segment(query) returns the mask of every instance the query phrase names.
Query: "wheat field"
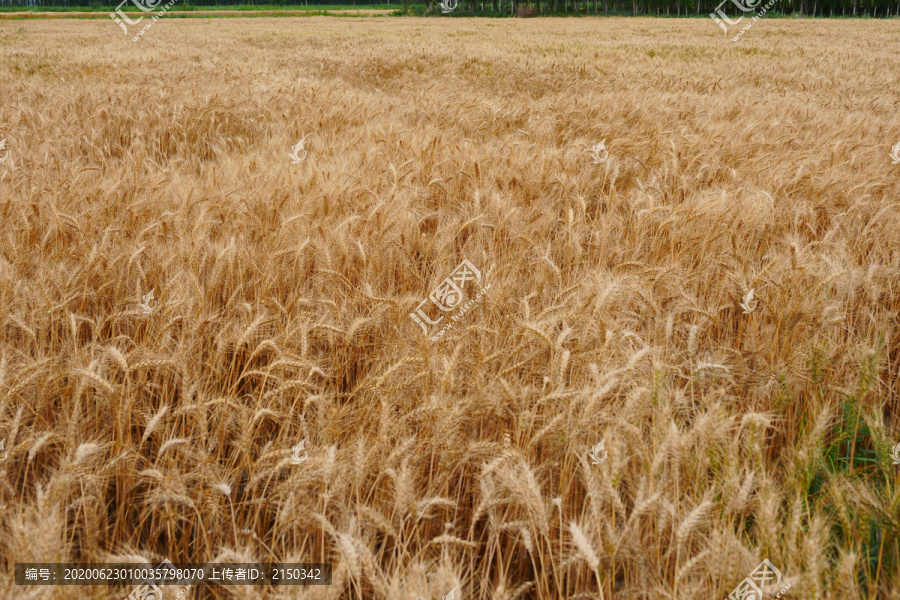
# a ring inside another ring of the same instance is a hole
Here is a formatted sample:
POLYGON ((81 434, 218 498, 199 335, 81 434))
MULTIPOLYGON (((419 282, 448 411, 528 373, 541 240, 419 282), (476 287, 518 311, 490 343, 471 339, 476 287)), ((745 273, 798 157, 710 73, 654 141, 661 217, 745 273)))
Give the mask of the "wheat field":
POLYGON ((844 600, 900 598, 900 469, 890 458, 900 438, 900 168, 888 155, 900 138, 900 21, 760 20, 734 45, 710 19, 161 19, 135 44, 110 21, 0 21, 0 138, 6 139, 0 174, 0 431, 7 456, 0 465, 0 598, 122 599, 130 590, 104 586, 14 586, 16 562, 333 562, 332 586, 191 587, 189 598, 458 600, 724 598, 766 558, 783 574, 765 597, 844 600), (410 317, 465 259, 491 288, 438 340, 410 317))

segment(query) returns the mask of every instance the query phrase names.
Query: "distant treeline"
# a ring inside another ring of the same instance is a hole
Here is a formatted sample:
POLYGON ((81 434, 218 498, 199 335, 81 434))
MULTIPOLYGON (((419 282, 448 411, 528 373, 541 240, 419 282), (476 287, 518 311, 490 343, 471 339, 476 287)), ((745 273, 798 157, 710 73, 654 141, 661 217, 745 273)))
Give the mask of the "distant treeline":
MULTIPOLYGON (((757 10, 768 4, 766 0, 721 0, 458 0, 459 6, 452 14, 477 13, 501 13, 528 16, 543 14, 567 14, 705 16, 718 10, 730 16, 753 16, 757 10)), ((871 17, 896 17, 900 12, 900 0, 777 0, 768 13, 822 17, 860 16, 871 17)), ((363 0, 178 0, 171 10, 178 10, 179 4, 194 7, 225 6, 269 6, 368 5, 363 0)), ((123 0, 0 0, 0 7, 38 8, 43 7, 110 7, 115 9, 123 0)), ((160 0, 126 0, 124 8, 143 3, 143 6, 157 8, 165 3, 160 0)), ((379 4, 385 3, 399 6, 422 5, 422 0, 375 0, 379 4)), ((427 0, 423 3, 433 9, 437 6, 437 0, 427 0)))

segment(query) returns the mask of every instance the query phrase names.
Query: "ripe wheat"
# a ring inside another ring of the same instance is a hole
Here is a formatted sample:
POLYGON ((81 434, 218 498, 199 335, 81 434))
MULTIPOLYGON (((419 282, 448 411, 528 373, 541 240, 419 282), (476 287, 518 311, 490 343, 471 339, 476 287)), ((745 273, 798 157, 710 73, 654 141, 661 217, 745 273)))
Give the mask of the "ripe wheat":
MULTIPOLYGON (((9 154, 0 171, 0 432, 9 456, 0 466, 0 553, 7 563, 33 561, 334 561, 332 587, 190 589, 190 598, 440 598, 455 588, 457 599, 725 597, 765 557, 779 567, 795 599, 900 597, 896 470, 886 453, 899 440, 900 172, 886 153, 899 140, 897 22, 764 21, 732 45, 708 19, 261 19, 161 20, 136 44, 122 42, 109 22, 64 20, 0 22, 0 131, 9 154), (466 257, 493 287, 439 342, 431 342, 408 315, 466 257), (609 158, 597 165, 585 152, 603 139, 609 158), (608 458, 594 465, 586 455, 603 438, 608 458), (309 460, 293 465, 289 452, 303 439, 309 460), (305 135, 305 160, 294 165, 288 152, 305 135), (747 314, 739 304, 751 288, 758 304, 747 314)), ((129 593, 100 586, 55 587, 54 598, 108 599, 129 593)), ((0 598, 26 598, 33 588, 15 587, 10 567, 0 574, 0 598)))

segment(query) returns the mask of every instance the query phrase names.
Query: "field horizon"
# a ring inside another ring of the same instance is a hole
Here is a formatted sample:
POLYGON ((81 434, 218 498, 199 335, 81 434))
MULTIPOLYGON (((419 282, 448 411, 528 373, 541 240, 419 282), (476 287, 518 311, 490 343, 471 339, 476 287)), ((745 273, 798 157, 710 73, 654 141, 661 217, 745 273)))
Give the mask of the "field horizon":
MULTIPOLYGON (((449 14, 441 13, 436 2, 429 3, 411 2, 407 14, 401 4, 384 4, 334 5, 330 4, 288 5, 233 5, 205 6, 191 5, 186 9, 179 2, 164 14, 170 18, 231 18, 242 17, 247 18, 308 16, 385 16, 409 18, 419 18, 423 16, 450 18, 568 18, 595 18, 702 19, 711 19, 708 13, 686 14, 646 14, 632 15, 619 12, 607 14, 599 14, 588 12, 555 12, 519 14, 500 14, 489 11, 454 11, 449 14), (434 6, 429 13, 429 4, 434 6)), ((93 19, 109 19, 111 10, 116 8, 110 6, 73 5, 69 6, 0 6, 0 19, 63 19, 70 18, 93 19)), ((853 15, 798 14, 773 10, 764 16, 768 19, 817 20, 866 20, 874 18, 865 14, 853 15)), ((130 15, 142 15, 142 11, 133 5, 124 5, 119 9, 130 15)), ((881 20, 895 20, 900 18, 896 15, 873 17, 881 20)))

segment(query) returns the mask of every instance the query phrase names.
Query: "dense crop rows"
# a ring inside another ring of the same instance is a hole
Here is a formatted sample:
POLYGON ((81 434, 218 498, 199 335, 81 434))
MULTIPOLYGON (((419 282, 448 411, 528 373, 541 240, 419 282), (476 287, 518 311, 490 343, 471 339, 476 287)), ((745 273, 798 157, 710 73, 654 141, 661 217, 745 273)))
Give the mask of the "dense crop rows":
POLYGON ((890 464, 890 447, 899 442, 900 346, 900 169, 887 154, 900 139, 900 23, 759 21, 738 45, 725 41, 712 21, 599 20, 307 19, 160 20, 138 43, 124 42, 115 24, 92 21, 0 22, 0 135, 9 153, 0 168, 0 428, 8 456, 0 465, 0 598, 123 598, 129 591, 90 587, 26 588, 12 584, 12 563, 35 561, 334 561, 332 587, 193 589, 190 597, 438 599, 456 588, 456 600, 530 598, 723 598, 766 557, 782 572, 788 599, 900 597, 900 466, 890 464), (478 268, 491 289, 440 340, 431 341, 409 315, 465 258, 478 268), (608 458, 596 465, 587 454, 603 439, 608 458), (596 164, 588 151, 602 140, 609 156, 596 164), (303 439, 307 458, 295 465, 290 450, 303 439), (303 159, 295 165, 288 153, 303 138, 303 159), (751 289, 757 303, 748 313, 740 306, 751 289))

